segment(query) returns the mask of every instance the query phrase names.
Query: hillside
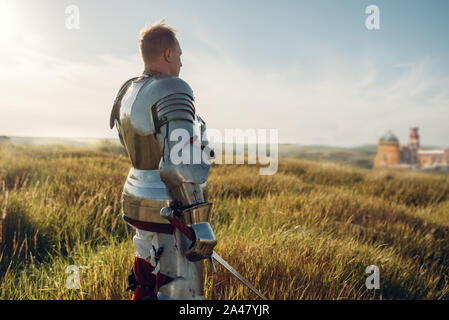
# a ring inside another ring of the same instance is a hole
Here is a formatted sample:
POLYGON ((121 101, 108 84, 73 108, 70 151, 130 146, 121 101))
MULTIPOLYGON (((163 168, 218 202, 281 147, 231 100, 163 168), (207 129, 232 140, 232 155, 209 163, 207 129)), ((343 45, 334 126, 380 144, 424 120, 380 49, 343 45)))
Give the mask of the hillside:
MULTIPOLYGON (((377 145, 373 144, 369 145, 364 145, 348 148, 325 145, 311 145, 289 144, 279 144, 278 150, 279 157, 290 157, 321 162, 331 162, 356 166, 362 168, 373 169, 373 160, 377 152, 377 145)), ((56 145, 95 148, 102 148, 103 151, 116 151, 121 150, 121 154, 125 154, 125 150, 121 146, 118 139, 79 138, 59 138, 17 137, 7 137, 9 142, 19 145, 56 145)), ((423 150, 437 148, 437 146, 422 146, 423 150)), ((235 143, 231 148, 237 149, 235 143)), ((223 151, 226 145, 222 144, 223 151)), ((244 150, 247 151, 247 146, 244 146, 244 150)), ((269 152, 269 145, 266 150, 269 152)))
MULTIPOLYGON (((321 145, 279 144, 278 151, 280 157, 295 157, 303 159, 332 162, 355 165, 364 168, 372 168, 373 163, 373 159, 377 151, 377 145, 368 145, 351 148, 345 148, 321 145)), ((60 145, 82 147, 88 147, 102 145, 107 145, 116 148, 120 148, 118 139, 73 138, 50 138, 28 137, 13 137, 8 137, 11 143, 21 145, 60 145)), ((236 149, 235 144, 232 148, 236 149)), ((224 149, 224 145, 221 147, 224 149)))

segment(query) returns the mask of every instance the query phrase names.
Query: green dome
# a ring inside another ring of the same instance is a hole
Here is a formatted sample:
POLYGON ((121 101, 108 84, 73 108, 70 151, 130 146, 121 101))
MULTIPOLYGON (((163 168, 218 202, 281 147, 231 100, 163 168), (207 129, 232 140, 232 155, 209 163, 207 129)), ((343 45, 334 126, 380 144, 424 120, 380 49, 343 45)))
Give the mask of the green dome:
POLYGON ((398 138, 390 131, 392 130, 389 130, 381 139, 382 141, 387 142, 399 142, 398 138))

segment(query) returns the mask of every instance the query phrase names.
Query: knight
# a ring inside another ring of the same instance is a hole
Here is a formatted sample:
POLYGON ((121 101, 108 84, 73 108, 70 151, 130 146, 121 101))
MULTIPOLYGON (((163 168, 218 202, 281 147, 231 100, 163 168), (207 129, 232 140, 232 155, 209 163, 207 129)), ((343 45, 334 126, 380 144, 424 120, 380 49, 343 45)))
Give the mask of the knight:
POLYGON ((212 203, 207 201, 207 180, 210 168, 209 160, 213 157, 213 151, 208 146, 205 123, 197 113, 194 102, 194 96, 191 87, 179 77, 182 51, 173 28, 162 22, 142 30, 140 40, 140 51, 144 66, 144 72, 140 75, 127 80, 116 93, 110 119, 110 128, 116 127, 121 142, 125 148, 132 164, 122 192, 122 211, 124 220, 136 230, 133 239, 136 250, 132 271, 128 279, 129 289, 133 291, 133 300, 150 299, 204 299, 204 283, 203 264, 205 260, 210 259, 217 241, 209 222, 212 203), (194 234, 193 240, 189 238, 166 217, 173 216, 194 234))

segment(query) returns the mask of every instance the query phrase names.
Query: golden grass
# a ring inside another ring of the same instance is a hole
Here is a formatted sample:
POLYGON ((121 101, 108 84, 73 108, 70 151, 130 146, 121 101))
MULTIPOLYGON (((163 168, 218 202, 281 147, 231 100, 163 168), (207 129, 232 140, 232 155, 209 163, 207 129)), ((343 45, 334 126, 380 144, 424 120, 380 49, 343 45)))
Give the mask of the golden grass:
MULTIPOLYGON (((214 165, 208 182, 210 199, 214 202, 212 225, 219 240, 216 250, 270 299, 449 299, 449 174, 384 170, 376 171, 329 163, 320 163, 292 158, 281 158, 278 172, 272 176, 260 176, 257 165, 214 165), (380 290, 367 290, 365 268, 374 264, 380 268, 380 290)), ((121 220, 120 193, 130 166, 128 159, 113 148, 88 149, 57 146, 24 147, 3 143, 0 147, 0 218, 2 229, 0 253, 0 299, 130 299, 131 293, 125 291, 134 251, 131 239, 134 232, 121 220), (80 265, 81 290, 68 290, 65 284, 68 275, 64 272, 69 265, 80 265)), ((219 266, 217 274, 212 274, 206 262, 205 296, 209 299, 257 299, 255 295, 219 266)))

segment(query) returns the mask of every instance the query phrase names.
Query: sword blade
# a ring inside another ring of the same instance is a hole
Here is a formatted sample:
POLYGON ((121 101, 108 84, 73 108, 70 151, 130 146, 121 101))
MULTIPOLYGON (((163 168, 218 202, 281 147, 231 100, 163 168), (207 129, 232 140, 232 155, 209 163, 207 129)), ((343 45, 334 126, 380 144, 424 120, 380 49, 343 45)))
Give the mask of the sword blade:
POLYGON ((222 258, 214 251, 212 255, 212 258, 220 264, 230 272, 238 279, 255 293, 263 300, 267 300, 267 298, 260 293, 254 286, 239 273, 232 267, 222 258))

